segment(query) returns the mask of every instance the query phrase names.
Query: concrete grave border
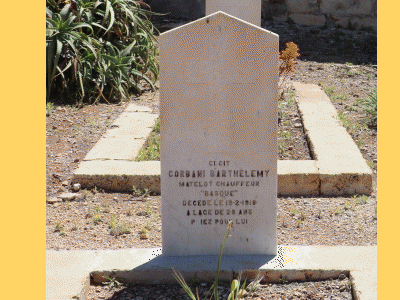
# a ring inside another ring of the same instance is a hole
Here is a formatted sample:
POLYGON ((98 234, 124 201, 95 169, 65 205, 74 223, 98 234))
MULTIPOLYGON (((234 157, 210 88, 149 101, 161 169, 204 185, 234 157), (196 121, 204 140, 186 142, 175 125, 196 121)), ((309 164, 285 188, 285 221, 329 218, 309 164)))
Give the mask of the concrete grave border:
MULTIPOLYGON (((114 277, 127 283, 145 283, 149 284, 166 283, 176 283, 172 275, 171 268, 178 270, 186 279, 195 278, 201 281, 214 281, 217 266, 218 256, 163 257, 161 248, 149 248, 145 249, 62 251, 47 250, 46 259, 46 299, 50 300, 73 299, 83 300, 87 298, 90 283, 101 283, 106 281, 104 276, 114 277)), ((353 300, 377 299, 377 246, 278 246, 278 255, 274 257, 265 255, 222 256, 220 277, 220 281, 232 281, 242 270, 242 278, 253 279, 260 273, 264 276, 263 282, 278 283, 280 278, 290 281, 306 281, 334 279, 343 274, 351 279, 353 300)))
MULTIPOLYGON (((363 158, 358 148, 345 128, 341 126, 338 120, 336 111, 327 95, 317 85, 294 82, 295 98, 301 115, 305 133, 309 144, 313 160, 278 160, 278 196, 345 196, 359 194, 370 195, 372 191, 372 172, 363 158)), ((72 182, 81 184, 83 188, 89 188, 96 187, 113 191, 132 191, 133 186, 140 189, 146 188, 155 193, 160 193, 160 161, 135 162, 131 160, 139 153, 152 129, 153 124, 158 116, 150 113, 152 109, 131 104, 121 115, 107 132, 87 155, 79 167, 74 173, 72 182)))

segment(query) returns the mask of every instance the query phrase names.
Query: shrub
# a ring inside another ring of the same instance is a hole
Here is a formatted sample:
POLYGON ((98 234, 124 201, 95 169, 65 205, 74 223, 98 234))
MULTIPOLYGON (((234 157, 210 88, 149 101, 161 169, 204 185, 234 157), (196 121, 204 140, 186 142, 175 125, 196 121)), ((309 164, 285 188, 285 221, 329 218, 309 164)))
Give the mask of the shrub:
POLYGON ((377 93, 376 89, 372 89, 370 93, 368 95, 367 99, 362 100, 361 103, 364 111, 370 116, 369 123, 370 127, 377 129, 377 93))
POLYGON ((142 83, 146 82, 152 89, 159 73, 156 57, 156 40, 154 34, 157 30, 153 26, 148 17, 153 13, 140 7, 146 4, 141 1, 125 0, 62 0, 47 0, 46 9, 46 58, 47 100, 54 98, 59 98, 64 101, 74 101, 94 103, 102 99, 107 102, 112 101, 119 101, 133 92, 141 92, 145 89, 142 83))

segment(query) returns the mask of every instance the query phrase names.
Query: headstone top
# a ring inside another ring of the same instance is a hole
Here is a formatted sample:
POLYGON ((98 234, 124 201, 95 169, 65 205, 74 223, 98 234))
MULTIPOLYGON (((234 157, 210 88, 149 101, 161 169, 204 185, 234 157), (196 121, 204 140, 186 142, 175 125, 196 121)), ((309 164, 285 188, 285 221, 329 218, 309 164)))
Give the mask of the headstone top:
POLYGON ((252 24, 259 26, 261 25, 261 0, 206 0, 206 15, 208 15, 218 11, 222 11, 252 24))

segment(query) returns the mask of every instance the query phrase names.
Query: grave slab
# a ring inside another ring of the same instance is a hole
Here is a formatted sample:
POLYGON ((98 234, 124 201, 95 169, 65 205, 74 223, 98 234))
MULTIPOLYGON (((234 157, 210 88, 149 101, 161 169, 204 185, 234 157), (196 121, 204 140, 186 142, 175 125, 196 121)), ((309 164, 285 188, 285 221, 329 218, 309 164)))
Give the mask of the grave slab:
MULTIPOLYGON (((125 280, 127 283, 142 284, 177 283, 172 275, 171 268, 178 270, 186 280, 195 279, 202 281, 214 281, 218 260, 218 256, 199 256, 177 257, 163 255, 161 248, 150 248, 148 249, 138 249, 83 251, 46 251, 46 292, 48 300, 70 299, 74 296, 79 296, 82 300, 86 299, 90 276, 94 283, 100 283, 105 281, 105 275, 125 280)), ((289 281, 322 280, 332 278, 337 278, 341 274, 350 275, 353 285, 353 298, 359 300, 370 300, 377 299, 377 246, 361 246, 357 247, 347 246, 278 246, 278 256, 263 255, 229 256, 223 255, 221 263, 221 281, 229 281, 235 278, 241 270, 243 278, 253 279, 259 274, 263 275, 263 282, 277 283, 282 277, 289 281)))
POLYGON ((233 222, 236 234, 226 245, 226 254, 276 254, 277 143, 277 117, 278 43, 279 37, 275 34, 222 12, 218 12, 160 35, 160 109, 161 131, 161 179, 163 239, 163 250, 166 255, 210 255, 219 253, 219 243, 215 243, 224 233, 229 220, 233 222))
POLYGON ((261 26, 261 0, 206 0, 206 16, 216 12, 221 11, 257 26, 261 26))
POLYGON ((372 190, 372 172, 353 140, 344 127, 339 122, 337 112, 327 95, 317 85, 294 82, 293 85, 297 91, 296 96, 299 111, 302 117, 306 135, 308 139, 311 150, 316 160, 316 165, 321 183, 320 190, 320 195, 333 196, 363 194, 370 194, 372 190))

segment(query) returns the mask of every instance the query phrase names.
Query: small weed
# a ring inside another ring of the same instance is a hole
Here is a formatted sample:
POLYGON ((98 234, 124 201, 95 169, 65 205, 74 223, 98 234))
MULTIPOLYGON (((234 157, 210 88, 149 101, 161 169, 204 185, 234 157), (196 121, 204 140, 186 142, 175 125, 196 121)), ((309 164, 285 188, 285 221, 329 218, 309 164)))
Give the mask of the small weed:
POLYGON ((346 115, 344 113, 340 112, 338 112, 338 116, 337 114, 336 118, 340 123, 343 127, 345 127, 347 131, 351 134, 354 132, 355 126, 354 127, 350 119, 348 119, 346 115))
POLYGON ((365 99, 360 101, 363 109, 366 114, 367 114, 369 119, 368 123, 370 127, 376 129, 377 127, 377 93, 376 89, 372 89, 368 95, 367 99, 365 99))
POLYGON ((115 287, 116 288, 120 288, 124 285, 123 283, 118 281, 114 278, 111 278, 105 275, 104 278, 108 280, 102 284, 107 285, 109 286, 109 290, 110 290, 115 287))
POLYGON ((335 210, 334 214, 337 215, 341 215, 343 213, 343 209, 339 207, 338 206, 335 210))
POLYGON ((145 146, 139 153, 136 158, 133 159, 136 161, 155 161, 159 160, 160 156, 160 119, 157 119, 153 127, 152 133, 150 135, 147 141, 146 142, 145 146))
POLYGON ((368 74, 367 77, 370 81, 374 76, 373 74, 368 74))
POLYGON ((279 280, 280 285, 281 284, 285 284, 289 282, 285 279, 286 278, 281 277, 279 280))
POLYGON ((101 216, 100 215, 96 215, 95 217, 94 215, 93 221, 95 225, 98 225, 102 220, 101 221, 101 216))
POLYGON ((79 221, 75 220, 74 219, 73 224, 72 230, 75 231, 79 229, 80 225, 79 226, 79 221))
POLYGON ((375 206, 375 210, 374 219, 377 220, 377 206, 375 206))
POLYGON ((358 108, 354 107, 354 105, 350 105, 345 108, 349 111, 357 111, 357 109, 358 108))
POLYGON ((152 229, 153 228, 151 223, 149 222, 148 221, 144 227, 147 231, 151 231, 152 229))
POLYGON ((335 90, 335 87, 331 86, 332 87, 324 87, 324 92, 328 95, 326 96, 331 97, 333 94, 335 90))
POLYGON ((102 205, 104 209, 103 212, 109 213, 111 210, 111 202, 110 200, 106 200, 102 202, 102 205))
POLYGON ((344 207, 344 210, 349 210, 351 207, 351 202, 349 201, 347 202, 346 203, 344 207))
POLYGON ((364 145, 364 140, 363 142, 362 138, 360 138, 357 140, 357 144, 358 148, 360 148, 361 149, 364 145))
POLYGON ((130 225, 124 221, 120 222, 122 223, 116 225, 115 227, 111 229, 111 235, 118 236, 120 235, 127 234, 131 233, 130 225))
POLYGON ((97 122, 95 118, 94 117, 90 117, 89 120, 89 125, 93 127, 97 126, 97 122))
POLYGON ((340 95, 336 95, 336 97, 335 97, 338 102, 339 102, 342 106, 344 101, 347 101, 348 98, 347 95, 343 94, 338 94, 340 95))
POLYGON ((302 219, 300 218, 301 219, 297 219, 297 223, 296 227, 299 228, 300 227, 302 223, 302 219))
POLYGON ((280 102, 278 106, 278 112, 280 119, 284 119, 286 115, 285 114, 283 110, 283 106, 286 105, 282 102, 280 102))
POLYGON ((300 214, 300 218, 303 222, 306 218, 306 216, 304 211, 301 211, 300 214))
POLYGON ((67 235, 65 229, 66 228, 62 228, 60 231, 60 235, 62 236, 66 236, 67 235))
POLYGON ((279 147, 280 155, 283 157, 287 156, 288 152, 287 154, 287 147, 283 142, 279 141, 279 147))
POLYGON ((140 189, 135 186, 133 186, 132 189, 133 194, 136 196, 146 196, 150 195, 150 191, 146 188, 143 190, 140 189))
POLYGON ((287 131, 284 131, 280 133, 280 137, 284 138, 285 139, 291 139, 292 135, 291 132, 287 131))
POLYGON ((147 234, 148 232, 149 231, 145 228, 143 228, 140 230, 140 234, 147 234))
POLYGON ((372 170, 376 170, 377 168, 377 164, 375 163, 376 162, 370 161, 367 163, 368 165, 372 170))
POLYGON ((288 94, 287 102, 290 107, 294 105, 292 104, 295 104, 294 96, 294 92, 291 88, 289 91, 288 89, 287 96, 288 94))
POLYGON ((297 212, 296 209, 293 209, 290 213, 291 216, 295 216, 296 212, 297 212))
POLYGON ((116 226, 117 220, 117 218, 115 214, 114 213, 111 217, 109 224, 109 228, 112 229, 116 226))
POLYGON ((47 102, 46 105, 46 115, 49 116, 53 110, 54 108, 54 103, 50 102, 47 102))
POLYGON ((129 216, 133 216, 135 211, 132 207, 130 210, 129 208, 127 215, 129 216))
POLYGON ((64 228, 64 227, 60 221, 57 221, 55 228, 56 233, 57 232, 61 232, 64 228))

